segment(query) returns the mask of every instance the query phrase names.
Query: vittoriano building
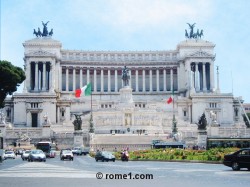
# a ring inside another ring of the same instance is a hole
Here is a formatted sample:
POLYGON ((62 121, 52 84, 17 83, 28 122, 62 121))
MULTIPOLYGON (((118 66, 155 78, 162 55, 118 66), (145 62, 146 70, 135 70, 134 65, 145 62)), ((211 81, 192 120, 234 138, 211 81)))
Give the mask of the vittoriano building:
MULTIPOLYGON (((150 51, 93 51, 64 49, 61 42, 53 39, 52 34, 47 36, 36 37, 23 43, 24 51, 24 68, 26 76, 22 93, 16 93, 10 98, 6 99, 6 104, 4 109, 6 116, 6 121, 11 123, 14 128, 41 128, 49 122, 50 127, 55 132, 59 133, 67 128, 67 133, 73 128, 74 114, 80 114, 88 111, 92 111, 95 134, 109 134, 113 131, 117 133, 135 133, 139 132, 150 134, 168 134, 172 132, 172 119, 175 114, 178 131, 182 133, 183 138, 188 137, 195 137, 197 133, 197 122, 204 112, 209 125, 216 126, 220 129, 229 128, 242 123, 241 105, 242 99, 238 97, 234 97, 232 93, 221 93, 219 85, 219 68, 215 66, 215 44, 200 37, 191 37, 186 34, 186 39, 177 44, 172 50, 150 51), (92 86, 92 96, 75 97, 75 90, 81 88, 89 82, 92 86), (129 78, 128 86, 124 85, 122 78, 122 71, 125 65, 128 70, 129 78), (167 100, 172 97, 174 101, 168 104, 167 100)), ((88 130, 89 126, 90 113, 81 117, 83 118, 82 130, 88 130)), ((222 130, 217 130, 215 135, 219 136, 223 134, 222 130)), ((227 132, 228 136, 232 132, 227 132)))

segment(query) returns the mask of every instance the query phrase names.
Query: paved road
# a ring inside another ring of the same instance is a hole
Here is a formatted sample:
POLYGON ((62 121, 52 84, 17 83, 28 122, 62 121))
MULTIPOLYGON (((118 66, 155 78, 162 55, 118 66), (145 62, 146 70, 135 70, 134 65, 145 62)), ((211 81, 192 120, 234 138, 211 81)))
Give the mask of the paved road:
POLYGON ((34 186, 36 187, 55 186, 66 187, 71 186, 75 187, 82 186, 147 186, 171 186, 179 187, 177 186, 194 187, 198 186, 207 187, 222 187, 249 186, 250 180, 250 172, 246 170, 237 171, 233 171, 229 168, 219 164, 182 163, 174 162, 163 162, 137 161, 123 162, 119 161, 113 162, 97 162, 88 156, 75 156, 74 161, 61 161, 58 157, 51 159, 47 159, 47 162, 29 162, 21 160, 20 155, 16 160, 5 160, 0 166, 0 187, 34 186))

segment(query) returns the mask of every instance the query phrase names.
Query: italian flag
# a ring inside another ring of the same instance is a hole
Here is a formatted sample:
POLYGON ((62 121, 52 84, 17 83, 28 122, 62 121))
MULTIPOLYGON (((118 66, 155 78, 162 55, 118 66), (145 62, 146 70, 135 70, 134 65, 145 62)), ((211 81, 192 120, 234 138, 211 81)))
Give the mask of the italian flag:
POLYGON ((75 97, 87 96, 91 95, 92 91, 91 90, 91 83, 88 84, 79 89, 76 89, 75 92, 75 97))

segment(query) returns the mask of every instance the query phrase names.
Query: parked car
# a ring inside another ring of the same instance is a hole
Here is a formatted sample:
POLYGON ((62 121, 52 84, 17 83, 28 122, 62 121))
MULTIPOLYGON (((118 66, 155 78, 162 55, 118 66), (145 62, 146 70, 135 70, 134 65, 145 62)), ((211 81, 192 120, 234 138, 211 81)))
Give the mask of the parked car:
POLYGON ((10 159, 8 158, 12 159, 15 159, 16 157, 15 153, 13 152, 15 151, 6 151, 4 155, 4 159, 10 159))
POLYGON ((243 148, 231 154, 225 155, 224 158, 223 163, 225 166, 232 167, 232 169, 236 171, 241 169, 242 168, 248 168, 246 169, 250 170, 250 148, 243 148))
POLYGON ((24 160, 28 160, 29 155, 31 151, 32 150, 27 150, 23 151, 23 154, 21 156, 22 159, 24 160))
POLYGON ((111 161, 115 162, 115 157, 111 152, 105 151, 97 151, 95 157, 96 162, 98 162, 100 159, 102 162, 107 161, 111 161))
POLYGON ((82 151, 81 147, 75 147, 72 149, 72 153, 78 155, 82 155, 82 151))
POLYGON ((38 150, 31 150, 31 151, 28 157, 28 161, 31 162, 35 161, 39 161, 42 162, 40 161, 46 162, 46 157, 45 153, 41 150, 37 149, 38 150))
POLYGON ((60 153, 60 158, 61 160, 68 159, 73 161, 74 157, 74 156, 71 150, 62 150, 61 155, 60 153))

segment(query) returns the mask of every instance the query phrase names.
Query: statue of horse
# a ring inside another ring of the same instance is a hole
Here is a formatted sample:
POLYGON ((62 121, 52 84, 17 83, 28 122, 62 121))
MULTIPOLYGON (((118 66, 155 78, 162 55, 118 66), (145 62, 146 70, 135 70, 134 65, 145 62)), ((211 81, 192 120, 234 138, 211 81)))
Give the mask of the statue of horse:
POLYGON ((34 28, 33 34, 35 34, 37 38, 39 36, 38 33, 38 31, 37 33, 35 29, 34 28))
POLYGON ((38 28, 38 33, 37 31, 38 35, 39 36, 40 36, 41 38, 42 34, 39 27, 38 28))
POLYGON ((189 38, 189 36, 187 30, 185 28, 185 37, 188 38, 189 38))
POLYGON ((49 36, 52 36, 53 34, 53 29, 51 29, 50 33, 49 31, 49 36))

